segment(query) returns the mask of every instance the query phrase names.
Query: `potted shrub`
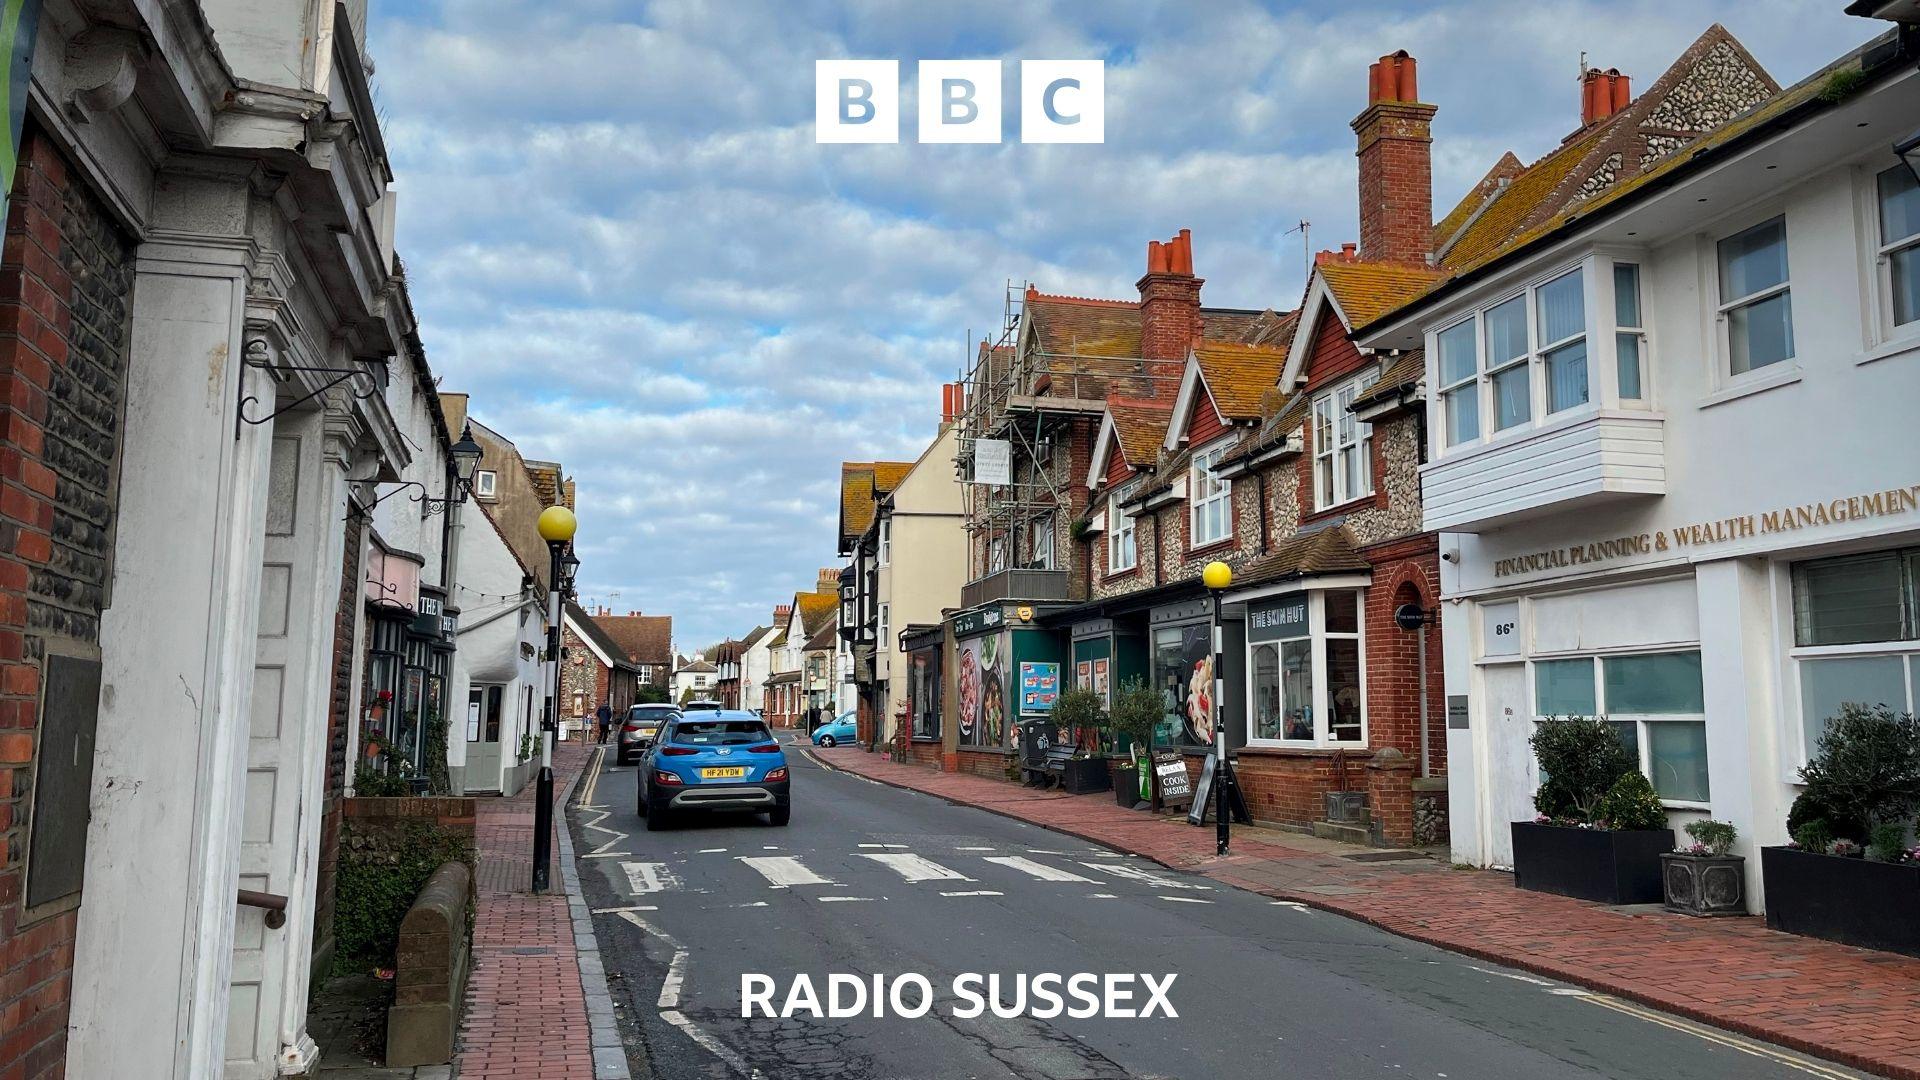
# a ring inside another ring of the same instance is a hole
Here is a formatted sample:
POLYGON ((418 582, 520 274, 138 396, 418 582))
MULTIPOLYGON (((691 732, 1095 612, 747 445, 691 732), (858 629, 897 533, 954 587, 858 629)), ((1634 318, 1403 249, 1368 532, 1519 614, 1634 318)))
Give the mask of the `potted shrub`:
POLYGON ((1736 827, 1730 823, 1707 819, 1689 822, 1684 829, 1693 842, 1689 845, 1661 855, 1666 909, 1697 916, 1745 914, 1744 885, 1744 857, 1729 852, 1737 836, 1736 827))
POLYGON ((1874 949, 1920 955, 1920 850, 1913 847, 1908 828, 1920 803, 1920 725, 1912 714, 1897 714, 1884 705, 1872 707, 1848 704, 1830 721, 1801 777, 1806 786, 1789 814, 1790 845, 1761 850, 1768 927, 1874 949))
POLYGON ((1566 717, 1543 720, 1529 741, 1545 777, 1534 799, 1539 814, 1533 821, 1512 823, 1516 886, 1610 904, 1652 903, 1663 900, 1660 856, 1674 848, 1674 836, 1662 805, 1633 757, 1608 724, 1597 718, 1566 717))
POLYGON ((1164 716, 1163 698, 1143 679, 1136 676, 1122 685, 1116 693, 1110 712, 1110 729, 1117 739, 1122 736, 1130 740, 1135 754, 1124 765, 1115 763, 1111 770, 1116 803, 1132 809, 1143 802, 1141 768, 1151 771, 1151 756, 1139 757, 1140 752, 1150 749, 1152 732, 1164 716))
POLYGON ((1097 749, 1101 732, 1106 724, 1103 696, 1088 688, 1077 687, 1061 693, 1054 703, 1052 714, 1053 721, 1075 740, 1076 756, 1064 763, 1061 784, 1063 790, 1076 794, 1105 791, 1110 783, 1107 760, 1096 751, 1086 750, 1088 739, 1097 749))

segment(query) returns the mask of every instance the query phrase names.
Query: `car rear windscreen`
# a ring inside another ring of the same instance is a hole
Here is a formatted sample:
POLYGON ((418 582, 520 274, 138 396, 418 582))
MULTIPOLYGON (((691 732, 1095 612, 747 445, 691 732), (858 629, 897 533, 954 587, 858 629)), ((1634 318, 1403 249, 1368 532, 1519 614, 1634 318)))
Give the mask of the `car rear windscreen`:
POLYGON ((772 736, 765 724, 757 721, 733 720, 685 720, 674 727, 673 742, 691 745, 740 745, 772 741, 772 736))
POLYGON ((677 714, 680 710, 668 705, 649 704, 631 706, 628 716, 633 719, 645 719, 660 721, 677 714))

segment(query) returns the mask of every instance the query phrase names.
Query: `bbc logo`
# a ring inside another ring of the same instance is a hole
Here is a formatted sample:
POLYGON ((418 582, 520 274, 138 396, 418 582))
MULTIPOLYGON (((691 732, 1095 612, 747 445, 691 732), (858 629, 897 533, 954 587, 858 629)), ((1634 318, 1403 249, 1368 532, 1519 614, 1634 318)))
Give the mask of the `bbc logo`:
MULTIPOLYGON (((1002 62, 997 60, 924 60, 918 62, 918 142, 941 144, 996 144, 1002 141, 1002 62)), ((1104 143, 1104 61, 1093 60, 1019 61, 1021 143, 1104 143)), ((871 144, 898 143, 900 136, 898 60, 817 60, 816 65, 816 143, 871 144)))

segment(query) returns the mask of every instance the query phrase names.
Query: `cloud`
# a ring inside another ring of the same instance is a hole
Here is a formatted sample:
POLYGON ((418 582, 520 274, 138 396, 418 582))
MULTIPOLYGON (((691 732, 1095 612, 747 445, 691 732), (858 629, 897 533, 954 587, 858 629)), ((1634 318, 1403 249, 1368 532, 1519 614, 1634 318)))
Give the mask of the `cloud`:
POLYGON ((1576 122, 1579 59, 1628 71, 1643 89, 1716 17, 1787 83, 1876 32, 1877 26, 1784 0, 1674 4, 1652 0, 1485 0, 1481 2, 1122 4, 995 2, 934 8, 912 3, 406 0, 380 9, 371 28, 378 97, 399 179, 401 247, 431 360, 445 387, 471 392, 473 411, 536 457, 562 461, 579 483, 583 593, 674 618, 685 646, 747 630, 833 562, 840 460, 916 458, 938 422, 939 386, 966 362, 970 340, 998 329, 1009 281, 1078 294, 1130 297, 1147 241, 1190 226, 1209 304, 1288 308, 1299 301, 1305 252, 1295 224, 1309 220, 1316 249, 1356 236, 1352 119, 1363 107, 1366 64, 1401 46, 1419 56, 1422 96, 1437 103, 1434 202, 1441 213, 1507 148, 1529 160, 1552 149, 1576 122), (1106 146, 919 146, 912 137, 914 60, 962 57, 1002 58, 1012 104, 1021 58, 1108 58, 1106 146), (813 61, 840 56, 901 59, 906 138, 895 146, 816 146, 811 132, 813 61))

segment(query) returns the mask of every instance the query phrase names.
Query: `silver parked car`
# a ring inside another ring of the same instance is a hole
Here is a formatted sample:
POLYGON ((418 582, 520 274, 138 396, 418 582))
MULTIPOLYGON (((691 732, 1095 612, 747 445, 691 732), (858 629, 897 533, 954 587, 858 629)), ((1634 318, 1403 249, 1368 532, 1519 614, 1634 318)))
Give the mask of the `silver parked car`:
POLYGON ((680 709, 668 704, 635 704, 628 709, 617 736, 616 758, 617 764, 624 765, 636 761, 653 742, 660 728, 681 716, 680 709))

